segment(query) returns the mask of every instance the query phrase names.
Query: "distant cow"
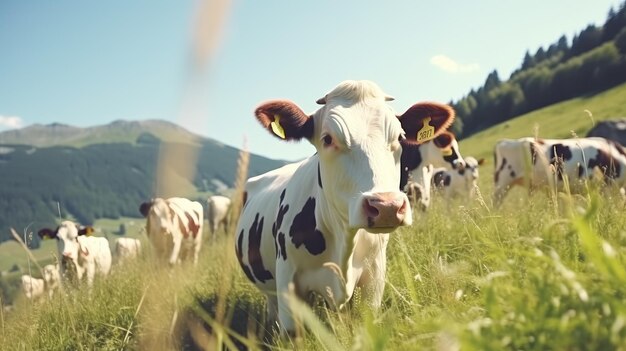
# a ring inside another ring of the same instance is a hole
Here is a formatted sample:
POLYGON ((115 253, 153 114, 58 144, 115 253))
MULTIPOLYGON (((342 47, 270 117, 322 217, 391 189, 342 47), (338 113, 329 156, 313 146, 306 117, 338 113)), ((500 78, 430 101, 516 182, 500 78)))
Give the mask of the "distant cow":
POLYGON ((586 137, 602 137, 606 139, 612 140, 622 145, 622 146, 626 146, 626 118, 619 119, 609 120, 599 122, 587 133, 586 137))
POLYGON ((484 159, 476 160, 476 158, 469 156, 464 157, 465 167, 451 170, 442 167, 434 170, 432 180, 435 189, 443 194, 447 198, 451 198, 457 196, 468 199, 472 199, 474 197, 477 186, 477 182, 479 177, 479 166, 484 163, 484 159))
POLYGON ((198 256, 202 242, 203 220, 203 207, 199 202, 177 197, 167 199, 157 198, 141 204, 140 209, 141 214, 147 218, 146 229, 147 234, 159 257, 173 265, 179 262, 179 257, 182 261, 193 257, 193 264, 197 264, 198 256))
POLYGON ((45 290, 47 291, 50 298, 54 295, 54 292, 60 288, 60 282, 59 267, 60 266, 56 265, 49 264, 43 267, 43 277, 45 284, 45 290))
POLYGON ((231 204, 231 199, 224 196, 217 195, 213 196, 210 196, 207 201, 207 219, 209 224, 209 228, 213 237, 215 237, 217 231, 220 225, 223 225, 226 232, 228 231, 229 219, 228 217, 231 204))
POLYGON ((423 211, 426 211, 430 205, 431 199, 431 184, 434 171, 432 164, 430 164, 421 168, 422 173, 419 177, 415 177, 418 181, 409 181, 404 188, 404 190, 412 204, 423 211))
POLYGON ((117 258, 119 262, 129 259, 137 258, 141 252, 141 240, 134 238, 122 237, 115 240, 115 253, 117 258))
POLYGON ((460 153, 458 143, 454 135, 449 132, 444 132, 432 140, 422 144, 402 143, 403 149, 401 159, 401 172, 400 189, 405 189, 406 184, 410 181, 420 183, 424 182, 419 179, 423 174, 422 169, 430 164, 435 168, 442 167, 449 169, 463 169, 466 163, 460 153))
POLYGON ((261 125, 279 139, 289 141, 307 139, 318 151, 309 158, 249 179, 245 187, 245 202, 236 231, 236 253, 243 272, 267 297, 269 320, 278 321, 282 331, 293 332, 295 325, 286 295, 291 291, 304 300, 313 293, 321 295, 330 306, 340 308, 350 300, 356 287, 361 287, 363 302, 375 309, 381 305, 386 273, 386 249, 390 233, 398 227, 412 224, 412 212, 406 195, 399 190, 400 174, 401 139, 417 144, 438 137, 451 123, 454 117, 450 106, 433 103, 415 104, 399 117, 386 102, 392 99, 375 84, 367 81, 345 81, 317 102, 323 106, 311 115, 307 115, 293 102, 281 100, 264 103, 254 112, 261 125))
POLYGON ((61 261, 60 270, 61 277, 64 277, 69 270, 73 271, 79 281, 86 279, 88 286, 92 286, 96 274, 103 276, 108 275, 110 271, 112 258, 108 240, 103 237, 99 237, 87 236, 94 232, 93 227, 87 227, 79 226, 71 221, 64 221, 54 230, 46 228, 40 230, 38 234, 41 238, 56 239, 58 252, 61 261))
POLYGON ((45 285, 44 280, 39 278, 35 278, 26 274, 21 276, 22 290, 25 295, 28 299, 33 300, 37 299, 43 296, 45 289, 45 285))
POLYGON ((497 143, 494 150, 495 162, 494 180, 495 184, 495 199, 498 204, 512 185, 526 185, 532 188, 544 186, 557 186, 562 184, 565 174, 569 180, 572 190, 576 191, 580 186, 578 181, 590 178, 594 173, 594 169, 598 169, 607 182, 616 182, 623 185, 626 175, 626 153, 623 147, 615 142, 601 138, 549 139, 536 139, 528 137, 514 140, 508 139, 502 140, 497 143))

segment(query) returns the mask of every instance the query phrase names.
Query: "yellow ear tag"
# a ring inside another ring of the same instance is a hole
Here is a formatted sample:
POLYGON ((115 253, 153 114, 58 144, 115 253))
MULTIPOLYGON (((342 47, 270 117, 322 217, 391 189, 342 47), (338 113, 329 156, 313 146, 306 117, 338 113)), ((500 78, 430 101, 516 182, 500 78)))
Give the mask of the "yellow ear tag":
POLYGON ((280 117, 277 113, 275 116, 274 114, 274 119, 275 120, 270 123, 271 128, 274 133, 275 134, 281 138, 284 139, 286 138, 284 130, 280 124, 280 117))
POLYGON ((434 135, 435 131, 435 129, 433 126, 429 125, 430 120, 431 122, 431 117, 425 117, 423 121, 424 124, 422 128, 418 131, 417 136, 417 138, 416 138, 418 142, 424 142, 432 139, 434 135))
POLYGON ((453 154, 453 151, 451 147, 446 148, 441 150, 443 155, 445 156, 449 156, 453 154))

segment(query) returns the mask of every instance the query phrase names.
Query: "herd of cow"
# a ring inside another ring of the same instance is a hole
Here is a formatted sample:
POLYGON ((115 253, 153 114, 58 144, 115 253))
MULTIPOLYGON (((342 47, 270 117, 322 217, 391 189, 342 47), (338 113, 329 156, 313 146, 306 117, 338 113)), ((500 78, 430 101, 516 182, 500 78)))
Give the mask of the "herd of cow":
MULTIPOLYGON (((415 104, 398 116, 386 102, 394 99, 370 81, 345 81, 316 102, 322 106, 311 115, 307 115, 293 102, 281 100, 265 102, 254 111, 260 124, 277 138, 287 141, 308 140, 318 152, 308 158, 249 179, 245 187, 242 211, 235 232, 235 252, 244 275, 266 295, 268 316, 282 331, 291 332, 296 328, 287 297, 290 292, 305 300, 313 293, 321 296, 330 307, 339 309, 349 302, 356 288, 360 288, 363 301, 375 310, 381 305, 386 273, 386 249, 390 233, 399 227, 413 225, 412 204, 424 210, 428 208, 432 189, 450 197, 459 195, 471 198, 477 188, 478 168, 485 160, 468 156, 462 157, 455 136, 447 131, 455 116, 451 106, 429 102, 415 104)), ((559 185, 567 178, 571 186, 600 172, 608 183, 623 185, 626 179, 626 153, 621 145, 603 138, 581 138, 562 140, 524 138, 500 140, 495 146, 494 181, 495 204, 499 203, 513 184, 537 187, 559 185)), ((140 211, 147 218, 146 232, 159 257, 171 265, 185 258, 196 262, 202 241, 203 209, 200 203, 181 198, 152 199, 141 205, 140 211)), ((90 285, 95 273, 110 269, 111 257, 106 239, 84 236, 89 230, 64 221, 55 231, 43 229, 39 235, 58 239, 59 257, 75 266, 79 279, 84 273, 90 285)), ((229 206, 229 198, 218 198, 208 202, 209 223, 212 233, 223 219, 212 215, 229 206)))

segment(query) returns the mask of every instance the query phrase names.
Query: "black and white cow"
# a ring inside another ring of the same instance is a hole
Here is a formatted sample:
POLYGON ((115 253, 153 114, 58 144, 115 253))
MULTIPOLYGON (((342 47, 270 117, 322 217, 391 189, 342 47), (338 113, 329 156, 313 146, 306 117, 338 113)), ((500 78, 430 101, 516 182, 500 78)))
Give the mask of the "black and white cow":
POLYGON ((310 116, 291 101, 270 101, 258 107, 254 113, 261 124, 275 136, 288 141, 306 139, 318 150, 309 158, 249 179, 245 188, 245 202, 236 232, 236 253, 244 273, 267 296, 269 320, 278 322, 282 331, 294 331, 295 324, 285 296, 291 288, 302 299, 313 293, 321 295, 330 306, 341 308, 349 301, 356 287, 362 287, 364 301, 374 308, 380 306, 385 283, 387 235, 398 227, 412 224, 412 212, 406 195, 398 189, 400 173, 401 140, 417 143, 438 137, 454 120, 453 110, 449 106, 433 103, 415 104, 399 117, 386 102, 392 99, 375 84, 368 81, 344 81, 317 102, 323 106, 310 116))
POLYGON ((509 139, 500 140, 496 145, 494 152, 495 163, 494 176, 495 187, 494 192, 496 204, 500 202, 512 185, 524 185, 533 188, 545 186, 561 186, 566 175, 573 191, 577 191, 581 188, 579 180, 587 179, 593 176, 595 168, 600 171, 607 183, 612 182, 623 185, 626 178, 626 153, 623 147, 615 142, 602 138, 546 139, 538 139, 528 137, 513 140, 509 139))
POLYGON ((401 172, 400 189, 407 191, 406 186, 408 182, 422 183, 423 167, 431 165, 436 168, 443 167, 450 170, 455 169, 463 169, 465 166, 465 162, 459 151, 459 145, 453 133, 445 132, 432 140, 421 144, 403 143, 403 150, 401 158, 401 172))
POLYGON ((464 157, 465 167, 451 170, 443 167, 437 168, 433 170, 432 180, 434 189, 448 199, 457 196, 469 200, 473 199, 476 194, 476 190, 478 186, 479 168, 484 162, 484 158, 478 159, 471 156, 464 157))

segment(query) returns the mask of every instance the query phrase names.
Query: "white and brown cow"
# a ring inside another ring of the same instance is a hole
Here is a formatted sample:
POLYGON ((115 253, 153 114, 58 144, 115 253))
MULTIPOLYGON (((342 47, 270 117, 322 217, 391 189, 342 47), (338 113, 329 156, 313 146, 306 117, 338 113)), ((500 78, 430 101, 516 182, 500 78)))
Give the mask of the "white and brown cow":
POLYGON ((60 289, 60 283, 59 266, 57 265, 49 264, 43 267, 43 277, 45 284, 46 291, 47 291, 50 298, 52 298, 56 290, 60 289))
POLYGON ((278 322, 282 331, 293 332, 295 325, 285 294, 293 287, 297 296, 304 299, 312 293, 320 294, 331 307, 342 307, 349 301, 356 287, 361 287, 364 301, 375 309, 380 306, 385 283, 386 249, 390 233, 398 227, 412 224, 412 212, 406 195, 399 190, 400 172, 401 140, 417 143, 438 137, 451 123, 455 115, 449 106, 433 103, 415 104, 399 117, 386 102, 392 99, 375 84, 368 81, 344 81, 317 102, 323 106, 311 115, 307 115, 291 101, 270 101, 258 107, 255 114, 260 123, 276 137, 288 141, 307 139, 318 151, 309 158, 249 179, 245 188, 245 202, 236 232, 236 253, 244 273, 267 296, 269 320, 278 322))
POLYGON ((214 239, 216 234, 216 233, 220 226, 223 225, 225 231, 227 232, 229 223, 229 212, 231 204, 231 199, 225 196, 216 195, 210 196, 207 200, 207 217, 209 228, 214 239))
POLYGON ((602 138, 546 139, 527 138, 501 140, 496 144, 494 152, 495 162, 494 178, 495 186, 494 194, 496 204, 500 203, 510 187, 514 185, 524 185, 533 188, 549 186, 561 186, 565 175, 568 179, 573 191, 578 191, 582 189, 580 181, 591 178, 596 169, 600 171, 607 183, 616 183, 622 186, 626 179, 626 153, 623 147, 615 142, 602 138))
POLYGON ((203 207, 199 202, 179 197, 173 197, 168 199, 156 198, 141 204, 140 209, 141 214, 147 218, 146 232, 157 253, 158 257, 173 266, 181 260, 193 259, 193 264, 197 264, 198 256, 202 243, 203 221, 203 207))
POLYGON ((464 157, 465 167, 451 170, 443 167, 434 169, 432 179, 433 184, 435 189, 442 194, 448 199, 458 196, 466 199, 470 199, 474 198, 478 184, 477 184, 479 176, 479 167, 484 163, 484 159, 482 158, 478 160, 471 156, 464 157))
POLYGON ((118 262, 121 262, 138 257, 141 252, 141 242, 139 239, 126 237, 122 237, 115 240, 115 252, 118 262))
POLYGON ((35 278, 27 274, 21 275, 21 284, 22 290, 25 296, 30 300, 36 300, 44 296, 45 286, 44 279, 39 278, 35 278))
POLYGON ((90 236, 94 231, 92 227, 79 226, 71 221, 64 221, 54 230, 47 228, 42 229, 37 233, 41 238, 56 239, 58 252, 61 261, 60 270, 61 277, 67 277, 75 273, 78 281, 85 279, 90 288, 93 284, 94 279, 97 274, 103 276, 108 275, 110 271, 112 258, 108 240, 103 237, 96 237, 90 236))
POLYGON ((406 184, 409 182, 414 182, 419 184, 424 183, 423 177, 423 167, 427 167, 429 164, 436 168, 443 167, 450 170, 455 169, 463 169, 465 166, 465 162, 459 150, 459 146, 454 134, 448 132, 444 132, 432 140, 421 144, 403 143, 403 149, 401 159, 401 171, 400 188, 407 192, 406 184))

